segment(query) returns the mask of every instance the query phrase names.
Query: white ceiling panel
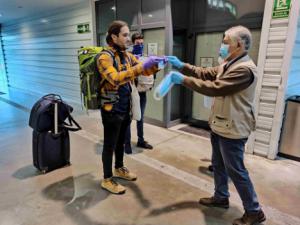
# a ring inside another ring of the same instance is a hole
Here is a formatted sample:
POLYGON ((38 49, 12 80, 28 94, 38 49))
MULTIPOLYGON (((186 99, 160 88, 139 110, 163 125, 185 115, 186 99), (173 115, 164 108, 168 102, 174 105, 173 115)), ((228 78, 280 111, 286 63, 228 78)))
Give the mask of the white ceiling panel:
POLYGON ((0 23, 13 22, 14 20, 33 16, 48 12, 52 10, 54 10, 73 5, 81 2, 88 1, 90 0, 0 0, 0 23))

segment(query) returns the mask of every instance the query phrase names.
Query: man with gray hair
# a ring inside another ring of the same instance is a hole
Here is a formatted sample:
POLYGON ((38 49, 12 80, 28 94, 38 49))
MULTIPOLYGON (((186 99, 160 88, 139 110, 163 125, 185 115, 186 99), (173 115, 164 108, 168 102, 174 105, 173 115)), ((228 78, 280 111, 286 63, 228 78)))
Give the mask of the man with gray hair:
POLYGON ((215 67, 206 68, 198 67, 182 62, 175 56, 169 56, 168 61, 181 72, 170 72, 172 82, 176 84, 181 84, 201 94, 214 97, 214 101, 210 112, 209 123, 211 128, 212 160, 212 164, 214 172, 215 191, 213 196, 209 198, 201 198, 199 203, 209 207, 214 207, 229 208, 229 200, 228 177, 230 177, 235 186, 242 201, 245 212, 243 216, 233 221, 233 225, 242 225, 240 224, 252 225, 267 220, 258 201, 257 196, 247 170, 244 164, 244 152, 245 144, 251 132, 255 130, 255 121, 253 105, 257 80, 257 68, 248 55, 248 51, 251 46, 251 34, 249 30, 242 26, 236 26, 229 29, 225 32, 219 53, 220 57, 220 65, 215 67))

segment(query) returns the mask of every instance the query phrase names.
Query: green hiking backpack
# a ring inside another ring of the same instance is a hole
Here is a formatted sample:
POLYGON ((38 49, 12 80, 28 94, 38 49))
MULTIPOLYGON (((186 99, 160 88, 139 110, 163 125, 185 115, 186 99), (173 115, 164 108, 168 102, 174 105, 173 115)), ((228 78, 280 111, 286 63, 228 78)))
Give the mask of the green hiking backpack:
POLYGON ((101 106, 101 92, 100 94, 101 87, 104 83, 101 78, 101 74, 98 71, 97 65, 97 61, 100 55, 104 51, 112 56, 115 64, 114 54, 110 51, 104 47, 86 46, 88 47, 81 47, 78 51, 78 56, 80 72, 80 82, 81 96, 84 105, 86 109, 99 109, 101 106))

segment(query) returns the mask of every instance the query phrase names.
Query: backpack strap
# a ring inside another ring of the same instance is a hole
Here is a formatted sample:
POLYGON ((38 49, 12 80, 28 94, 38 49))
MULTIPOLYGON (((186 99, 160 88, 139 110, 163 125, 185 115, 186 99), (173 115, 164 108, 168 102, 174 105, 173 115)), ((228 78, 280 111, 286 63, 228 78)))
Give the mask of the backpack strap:
POLYGON ((102 53, 99 53, 99 56, 104 53, 104 54, 107 53, 112 57, 113 61, 113 65, 118 71, 118 65, 116 60, 115 57, 114 53, 110 50, 109 49, 105 49, 100 52, 102 53))
MULTIPOLYGON (((65 104, 60 105, 63 106, 64 106, 67 111, 68 114, 66 119, 68 119, 69 123, 67 123, 64 121, 60 124, 58 124, 58 127, 61 128, 71 131, 78 131, 82 129, 80 125, 78 123, 72 116, 71 114, 72 110, 72 109, 65 104), (73 126, 73 122, 74 124, 76 127, 73 126)), ((60 99, 58 100, 56 100, 56 102, 65 103, 60 99)))
POLYGON ((68 116, 69 124, 65 122, 62 123, 64 124, 60 124, 59 127, 70 131, 78 131, 82 129, 80 125, 75 120, 71 115, 70 113, 68 116), (76 127, 73 127, 73 123, 74 123, 76 127))
MULTIPOLYGON (((103 50, 99 53, 98 57, 97 57, 96 57, 98 61, 98 58, 99 58, 101 54, 107 54, 111 56, 113 60, 113 65, 116 70, 119 71, 118 68, 118 64, 115 58, 115 57, 114 53, 110 50, 109 49, 105 49, 103 50)), ((101 90, 105 82, 105 78, 104 80, 103 78, 100 84, 100 90, 101 90)))
POLYGON ((126 55, 128 57, 131 68, 133 66, 133 62, 131 56, 129 55, 133 53, 128 54, 127 52, 126 55))

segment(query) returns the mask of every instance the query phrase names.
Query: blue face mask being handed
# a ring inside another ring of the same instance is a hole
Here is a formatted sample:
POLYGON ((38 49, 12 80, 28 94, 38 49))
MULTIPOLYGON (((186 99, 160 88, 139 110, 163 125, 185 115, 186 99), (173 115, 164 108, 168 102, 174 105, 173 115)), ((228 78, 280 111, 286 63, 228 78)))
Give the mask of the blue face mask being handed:
POLYGON ((229 55, 229 45, 227 44, 223 44, 222 42, 219 52, 219 54, 222 59, 226 59, 229 55))
POLYGON ((144 45, 142 44, 138 44, 133 46, 133 51, 131 52, 135 55, 140 55, 140 57, 143 53, 143 51, 144 45))

